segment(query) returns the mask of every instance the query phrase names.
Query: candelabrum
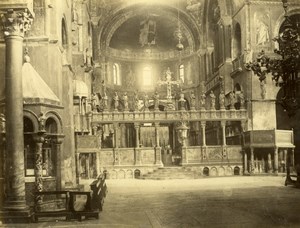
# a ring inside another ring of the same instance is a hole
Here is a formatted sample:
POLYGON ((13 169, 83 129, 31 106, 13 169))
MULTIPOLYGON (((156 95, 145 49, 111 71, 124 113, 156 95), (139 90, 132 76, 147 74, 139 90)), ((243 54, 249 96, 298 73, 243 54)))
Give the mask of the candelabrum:
POLYGON ((297 89, 299 81, 300 57, 300 26, 299 22, 295 24, 288 15, 287 12, 287 0, 282 0, 285 13, 285 20, 282 25, 278 36, 273 39, 279 45, 274 51, 277 57, 271 58, 266 55, 264 51, 261 51, 258 55, 255 61, 251 62, 245 64, 245 68, 254 72, 254 74, 258 76, 260 81, 263 82, 266 78, 268 74, 272 74, 272 80, 274 80, 277 86, 282 87, 283 91, 283 96, 276 102, 280 103, 289 116, 293 116, 296 112, 299 107, 299 102, 297 99, 297 89))

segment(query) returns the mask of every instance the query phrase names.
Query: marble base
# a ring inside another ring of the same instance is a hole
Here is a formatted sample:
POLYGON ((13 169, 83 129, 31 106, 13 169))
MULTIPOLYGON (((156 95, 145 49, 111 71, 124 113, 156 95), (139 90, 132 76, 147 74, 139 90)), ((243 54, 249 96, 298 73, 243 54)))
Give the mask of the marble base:
POLYGON ((29 223, 33 221, 34 212, 30 208, 26 208, 26 209, 19 210, 3 209, 0 211, 0 220, 1 222, 6 224, 13 223, 29 223))

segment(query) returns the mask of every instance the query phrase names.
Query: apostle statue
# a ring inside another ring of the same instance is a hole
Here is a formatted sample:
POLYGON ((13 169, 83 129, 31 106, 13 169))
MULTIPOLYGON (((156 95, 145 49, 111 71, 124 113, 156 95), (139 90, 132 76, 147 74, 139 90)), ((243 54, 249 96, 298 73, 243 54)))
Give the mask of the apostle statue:
POLYGON ((143 99, 144 105, 144 109, 145 111, 149 111, 149 98, 147 94, 145 92, 143 99))
POLYGON ((210 101, 211 105, 210 109, 213 110, 215 110, 215 102, 216 98, 212 90, 211 89, 210 97, 210 101))
POLYGON ((159 95, 157 91, 156 91, 153 97, 154 103, 154 110, 159 110, 159 95))
POLYGON ((122 99, 123 101, 124 106, 124 110, 127 111, 129 110, 128 105, 128 97, 126 91, 123 95, 122 99))
POLYGON ((113 98, 114 104, 114 110, 117 111, 119 106, 119 97, 116 91, 115 94, 113 98))
POLYGON ((206 100, 206 96, 205 93, 202 93, 201 97, 200 98, 200 109, 205 109, 206 100))
POLYGON ((225 109, 225 95, 223 90, 222 89, 219 95, 219 102, 220 108, 221 110, 225 109))
POLYGON ((190 95, 190 108, 191 110, 195 110, 196 102, 196 98, 193 91, 192 91, 190 95))

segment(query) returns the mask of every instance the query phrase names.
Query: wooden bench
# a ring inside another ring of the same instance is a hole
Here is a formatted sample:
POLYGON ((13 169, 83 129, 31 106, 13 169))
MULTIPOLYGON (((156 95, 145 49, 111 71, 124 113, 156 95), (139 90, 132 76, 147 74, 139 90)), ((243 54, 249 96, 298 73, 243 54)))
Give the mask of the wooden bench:
POLYGON ((91 191, 71 191, 70 194, 69 208, 72 213, 72 218, 75 218, 81 221, 83 216, 87 219, 93 217, 97 219, 99 218, 99 212, 102 211, 104 202, 104 198, 106 197, 107 191, 107 187, 105 181, 105 175, 101 174, 97 179, 98 180, 93 181, 91 185, 90 184, 91 191))
POLYGON ((35 195, 35 199, 40 198, 43 200, 40 202, 35 202, 33 219, 36 223, 37 222, 39 217, 66 217, 66 220, 69 220, 71 217, 71 212, 69 209, 69 192, 67 191, 44 191, 40 192, 36 192, 35 195))
POLYGON ((73 219, 77 219, 81 221, 84 215, 85 219, 93 217, 99 220, 99 212, 103 210, 104 199, 107 193, 107 187, 105 181, 105 175, 101 174, 97 179, 90 184, 91 191, 77 191, 73 190, 65 191, 44 191, 35 193, 35 200, 40 196, 41 202, 35 202, 33 219, 36 223, 39 217, 60 217, 65 216, 67 220, 73 219))

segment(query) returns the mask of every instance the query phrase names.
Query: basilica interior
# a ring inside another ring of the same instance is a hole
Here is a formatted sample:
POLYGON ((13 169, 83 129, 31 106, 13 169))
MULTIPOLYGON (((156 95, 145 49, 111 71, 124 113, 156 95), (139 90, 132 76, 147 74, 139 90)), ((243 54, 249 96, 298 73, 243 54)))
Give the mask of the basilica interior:
MULTIPOLYGON (((279 102, 286 93, 270 75, 260 79, 257 73, 245 66, 255 61, 262 50, 270 56, 274 56, 274 49, 279 47, 272 39, 283 30, 285 14, 280 0, 64 0, 5 0, 0 2, 2 32, 0 38, 0 199, 7 211, 18 210, 24 214, 34 201, 32 192, 37 191, 66 189, 88 184, 103 171, 108 179, 125 179, 140 178, 162 167, 183 167, 190 172, 202 176, 258 175, 262 174, 275 175, 286 172, 300 165, 300 112, 279 102)), ((300 25, 300 3, 296 0, 289 0, 287 12, 292 22, 300 25)), ((299 74, 296 74, 295 97, 299 101, 299 74)))

